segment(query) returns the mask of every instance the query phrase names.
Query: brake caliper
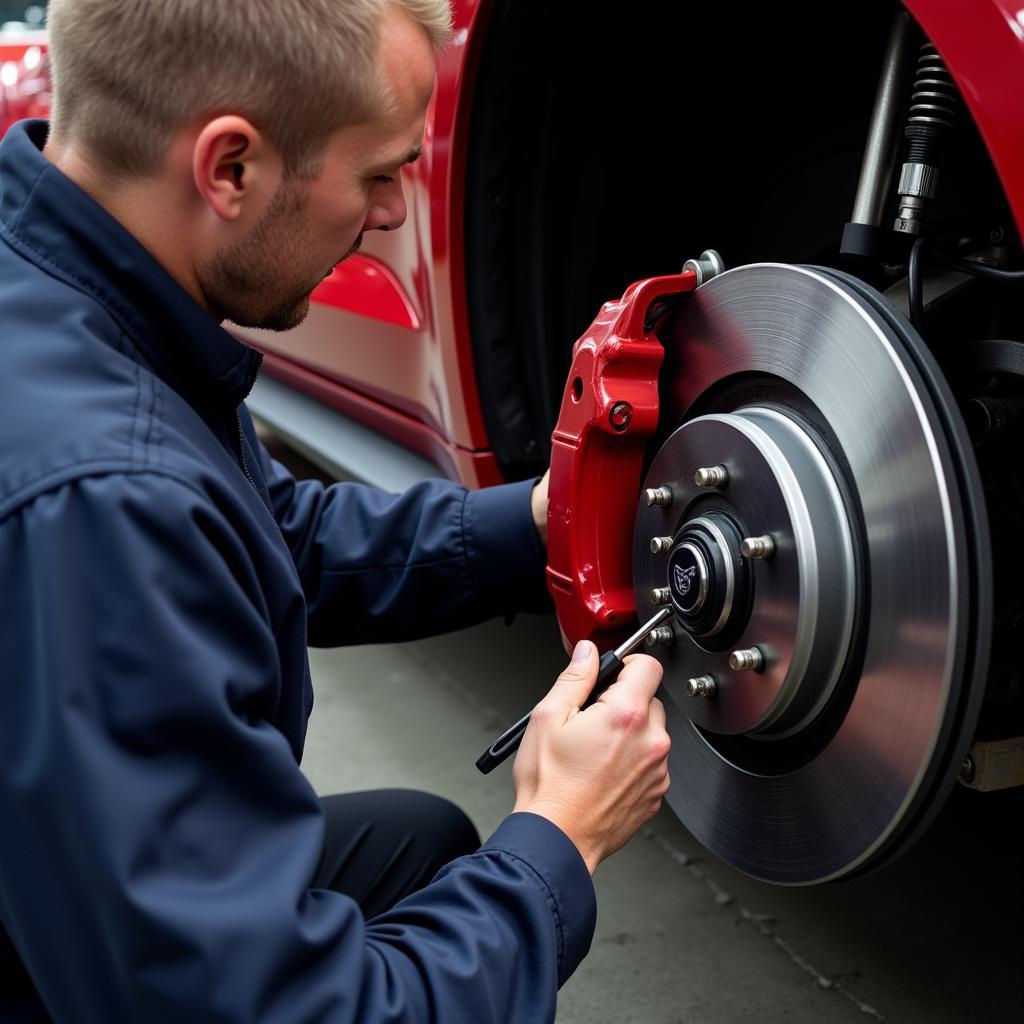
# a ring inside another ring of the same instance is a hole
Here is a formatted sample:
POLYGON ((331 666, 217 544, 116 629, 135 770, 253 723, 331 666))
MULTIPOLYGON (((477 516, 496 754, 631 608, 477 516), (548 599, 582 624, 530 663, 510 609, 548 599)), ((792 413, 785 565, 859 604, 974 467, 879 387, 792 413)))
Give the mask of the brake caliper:
POLYGON ((593 324, 575 345, 573 361, 553 438, 548 521, 548 581, 567 646, 588 638, 603 649, 624 636, 637 614, 633 583, 633 537, 637 503, 647 444, 659 425, 658 376, 665 354, 655 330, 676 297, 696 290, 699 276, 688 270, 683 274, 649 279, 632 285, 620 301, 605 304, 593 324))

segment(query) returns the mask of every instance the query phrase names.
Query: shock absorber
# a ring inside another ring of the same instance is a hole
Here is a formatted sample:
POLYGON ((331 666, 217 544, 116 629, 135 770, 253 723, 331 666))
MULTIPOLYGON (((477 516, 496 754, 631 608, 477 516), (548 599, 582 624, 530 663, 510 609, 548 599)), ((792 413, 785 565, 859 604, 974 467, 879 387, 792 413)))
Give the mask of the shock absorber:
POLYGON ((928 204, 935 197, 943 151, 956 125, 961 102, 958 90, 942 59, 932 44, 928 41, 921 48, 905 134, 909 142, 909 152, 902 169, 899 185, 899 209, 894 227, 897 232, 916 236, 920 234, 928 204))

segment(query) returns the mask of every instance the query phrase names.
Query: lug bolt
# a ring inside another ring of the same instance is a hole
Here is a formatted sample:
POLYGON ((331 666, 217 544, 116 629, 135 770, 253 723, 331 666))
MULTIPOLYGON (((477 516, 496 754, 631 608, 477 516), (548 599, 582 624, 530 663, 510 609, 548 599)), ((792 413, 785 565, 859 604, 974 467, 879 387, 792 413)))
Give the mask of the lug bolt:
POLYGON ((730 655, 729 664, 734 671, 751 671, 760 672, 765 668, 765 658, 763 653, 757 646, 749 649, 735 651, 730 655))
POLYGON ((717 694, 717 684, 713 676, 708 675, 698 677, 689 679, 687 683, 687 693, 689 697, 711 699, 715 698, 717 694))
POLYGON ((650 549, 653 554, 665 554, 671 550, 674 542, 672 537, 653 537, 650 544, 650 549))
POLYGON ((770 559, 775 554, 775 545, 773 539, 767 536, 752 537, 744 539, 741 545, 741 553, 745 558, 756 559, 770 559))
POLYGON ((671 489, 665 485, 657 488, 650 488, 645 490, 643 496, 645 504, 649 507, 667 507, 672 504, 673 496, 671 489))
POLYGON ((716 466, 714 467, 707 467, 698 469, 694 476, 694 482, 698 487, 707 488, 716 488, 720 489, 725 487, 729 480, 729 475, 725 466, 716 466))
POLYGON ((658 646, 669 646, 674 642, 675 636, 674 631, 670 625, 664 625, 656 628, 649 633, 646 639, 647 646, 652 648, 658 646))
POLYGON ((664 606, 671 603, 671 590, 667 587, 652 589, 651 596, 653 603, 657 606, 664 606))

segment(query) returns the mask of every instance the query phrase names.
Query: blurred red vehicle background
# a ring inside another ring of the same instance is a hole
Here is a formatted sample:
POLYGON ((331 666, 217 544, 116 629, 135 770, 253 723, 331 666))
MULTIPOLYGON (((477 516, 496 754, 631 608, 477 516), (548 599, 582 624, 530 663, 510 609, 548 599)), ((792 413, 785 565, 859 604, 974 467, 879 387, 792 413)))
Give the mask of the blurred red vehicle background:
MULTIPOLYGON (((768 13, 736 8, 685 13, 668 4, 639 5, 628 18, 571 2, 537 20, 512 0, 455 0, 455 40, 439 61, 438 88, 428 116, 425 158, 404 172, 410 220, 401 233, 375 236, 319 288, 309 320, 290 335, 247 334, 267 354, 265 380, 253 398, 253 409, 325 466, 374 479, 375 457, 345 467, 347 449, 365 450, 371 436, 349 430, 356 423, 415 457, 398 475, 439 472, 476 487, 526 475, 544 467, 573 343, 603 302, 637 278, 678 270, 683 260, 714 243, 733 265, 760 260, 833 263, 856 183, 880 57, 894 4, 885 1, 851 4, 840 34, 820 27, 821 3, 805 1, 768 13)), ((971 184, 992 190, 1000 178, 1019 225, 1024 211, 1024 150, 1019 144, 1024 17, 1000 0, 972 5, 970 19, 943 0, 911 0, 906 5, 942 51, 988 147, 991 162, 971 184)), ((21 30, 0 41, 1 122, 46 115, 51 97, 44 38, 21 30)))

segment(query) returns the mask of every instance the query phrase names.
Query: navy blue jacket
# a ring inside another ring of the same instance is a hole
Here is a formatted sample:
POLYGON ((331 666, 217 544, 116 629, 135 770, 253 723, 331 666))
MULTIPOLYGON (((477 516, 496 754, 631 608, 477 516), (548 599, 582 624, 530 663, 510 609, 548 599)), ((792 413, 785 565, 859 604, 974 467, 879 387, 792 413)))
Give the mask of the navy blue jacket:
POLYGON ((588 951, 595 917, 593 886, 578 851, 554 825, 532 814, 511 814, 479 852, 450 864, 428 887, 371 921, 345 896, 310 888, 324 836, 319 802, 298 768, 312 697, 306 646, 409 639, 544 605, 541 551, 529 513, 529 484, 473 492, 439 481, 394 497, 360 486, 298 483, 261 448, 242 403, 254 381, 261 357, 218 327, 117 222, 42 156, 46 122, 25 122, 0 143, 0 958, 0 1019, 98 1022, 471 1022, 552 1020, 557 989, 588 951))

